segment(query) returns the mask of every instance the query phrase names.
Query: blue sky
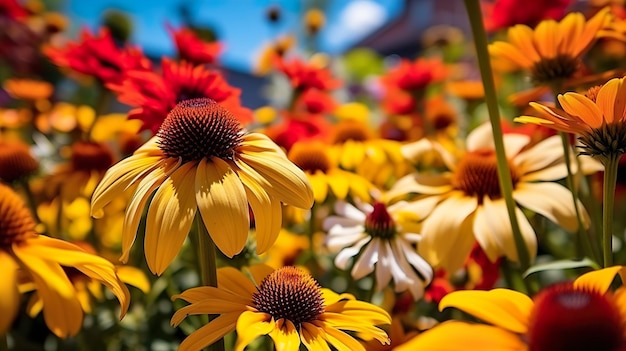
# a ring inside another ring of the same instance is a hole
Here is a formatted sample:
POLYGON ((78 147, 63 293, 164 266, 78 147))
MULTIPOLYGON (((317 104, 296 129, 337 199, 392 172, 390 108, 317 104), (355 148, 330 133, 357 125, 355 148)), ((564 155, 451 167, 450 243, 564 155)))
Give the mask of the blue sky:
MULTIPOLYGON (((182 3, 190 8, 194 24, 213 27, 226 46, 220 58, 223 64, 238 70, 249 71, 252 67, 255 54, 273 37, 280 33, 301 33, 301 14, 307 1, 303 0, 205 0, 197 1, 175 0, 68 0, 65 12, 72 18, 73 30, 77 30, 82 26, 87 26, 93 29, 97 27, 101 14, 108 9, 118 9, 129 13, 134 21, 135 31, 132 40, 143 48, 146 53, 157 56, 174 54, 174 47, 165 28, 165 22, 177 26, 183 21, 177 10, 182 3), (272 5, 278 5, 283 11, 283 20, 278 28, 270 26, 265 19, 266 9, 272 5)), ((321 34, 319 45, 321 50, 330 53, 340 52, 348 46, 397 15, 401 9, 403 0, 327 0, 327 25, 321 34)))

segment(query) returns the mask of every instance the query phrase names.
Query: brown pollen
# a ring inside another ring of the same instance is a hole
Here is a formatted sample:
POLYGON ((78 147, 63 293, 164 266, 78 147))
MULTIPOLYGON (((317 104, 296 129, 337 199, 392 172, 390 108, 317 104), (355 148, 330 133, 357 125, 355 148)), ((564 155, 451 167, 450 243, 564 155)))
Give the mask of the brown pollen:
POLYGON ((334 133, 331 142, 333 144, 342 144, 349 140, 358 141, 364 141, 368 140, 372 138, 372 134, 366 125, 360 122, 356 121, 345 121, 338 124, 334 127, 334 133))
POLYGON ((559 55, 555 57, 543 59, 535 63, 531 70, 531 76, 534 81, 539 84, 549 84, 555 81, 571 78, 577 71, 580 65, 580 59, 568 55, 559 55))
POLYGON ((157 134, 159 138, 159 147, 167 157, 182 158, 183 162, 194 161, 216 157, 225 160, 233 160, 236 154, 236 148, 241 144, 243 129, 235 116, 216 102, 207 98, 196 98, 198 99, 185 100, 181 102, 172 109, 161 126, 157 134))
POLYGON ((298 142, 293 145, 288 154, 288 158, 295 164, 304 171, 313 174, 317 171, 327 173, 331 168, 332 163, 329 155, 327 151, 327 146, 320 142, 298 142))
POLYGON ((0 250, 8 250, 13 243, 18 243, 27 239, 27 238, 36 236, 35 228, 36 224, 30 212, 24 204, 21 198, 8 186, 0 184, 0 250))
POLYGON ((105 144, 87 141, 79 141, 72 144, 71 157, 72 168, 76 170, 93 171, 91 170, 101 171, 105 171, 113 165, 113 155, 110 149, 105 144))
POLYGON ((583 146, 579 146, 582 155, 587 155, 598 158, 603 164, 607 160, 614 157, 618 158, 626 152, 626 123, 620 121, 606 124, 604 124, 597 129, 593 129, 590 133, 583 134, 578 138, 583 146))
POLYGON ((37 160, 33 158, 27 145, 20 141, 17 140, 13 141, 0 141, 0 179, 10 183, 14 181, 32 174, 38 170, 39 164, 37 160))
MULTIPOLYGON (((474 151, 468 152, 459 162, 457 170, 452 181, 453 186, 457 189, 461 190, 470 196, 476 196, 481 203, 485 195, 492 199, 496 199, 501 198, 501 193, 497 170, 497 161, 495 151, 491 149, 481 149, 474 151)), ((514 187, 518 178, 513 166, 509 164, 514 187)))

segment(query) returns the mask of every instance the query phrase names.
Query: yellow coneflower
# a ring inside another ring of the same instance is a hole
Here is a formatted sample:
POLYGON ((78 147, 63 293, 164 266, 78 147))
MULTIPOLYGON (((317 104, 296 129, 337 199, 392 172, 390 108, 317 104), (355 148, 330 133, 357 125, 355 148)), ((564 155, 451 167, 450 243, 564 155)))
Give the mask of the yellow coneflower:
POLYGON ((82 326, 83 311, 75 289, 63 268, 72 268, 93 279, 107 286, 120 301, 122 318, 128 309, 130 296, 127 288, 118 277, 114 266, 107 260, 84 251, 77 246, 64 241, 40 235, 35 232, 36 223, 18 195, 5 185, 0 184, 0 267, 3 267, 3 275, 0 281, 0 335, 5 334, 16 316, 20 303, 20 294, 18 290, 18 271, 24 270, 32 281, 43 305, 44 320, 51 331, 56 335, 62 338, 76 335, 82 326))
POLYGON ((178 253, 189 231, 197 211, 217 247, 227 256, 232 257, 244 248, 250 227, 248 204, 254 213, 257 239, 257 254, 266 251, 274 242, 281 226, 281 202, 301 208, 310 208, 313 203, 313 192, 303 172, 287 159, 283 151, 265 135, 245 132, 234 115, 212 100, 202 98, 182 101, 171 111, 154 137, 136 151, 133 155, 110 168, 94 192, 92 200, 92 214, 100 217, 102 208, 121 192, 133 194, 125 216, 122 243, 122 261, 126 261, 135 238, 144 207, 149 203, 146 224, 145 253, 149 268, 156 274, 161 274, 178 253))
POLYGON ((183 299, 191 304, 176 311, 171 321, 172 325, 177 326, 189 315, 202 314, 219 314, 220 316, 187 337, 179 347, 179 351, 199 350, 214 343, 228 333, 236 329, 238 337, 235 350, 243 351, 246 346, 260 336, 267 335, 273 340, 277 350, 297 350, 302 346, 308 350, 315 351, 329 350, 329 345, 339 350, 365 351, 364 347, 348 332, 354 332, 367 339, 375 339, 382 343, 388 344, 389 340, 386 332, 376 326, 391 323, 388 313, 379 307, 357 300, 350 294, 337 294, 329 289, 321 288, 315 279, 300 269, 290 266, 275 271, 266 265, 250 267, 249 272, 254 280, 232 267, 218 269, 218 288, 206 286, 190 289, 172 298, 183 299))

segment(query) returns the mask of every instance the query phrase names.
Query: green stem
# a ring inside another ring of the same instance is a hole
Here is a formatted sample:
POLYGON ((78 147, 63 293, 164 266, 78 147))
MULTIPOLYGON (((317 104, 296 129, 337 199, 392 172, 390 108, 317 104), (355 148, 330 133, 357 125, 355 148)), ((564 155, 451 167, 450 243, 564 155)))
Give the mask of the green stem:
MULTIPOLYGON (((201 218, 201 214, 197 214, 195 218, 197 229, 197 257, 200 270, 200 280, 204 286, 218 287, 217 274, 217 249, 215 244, 208 232, 201 218)), ((225 349, 224 339, 221 338, 209 347, 209 351, 224 351, 225 349)), ((209 321, 214 319, 218 316, 209 316, 209 321)))
POLYGON ((614 204, 614 196, 616 185, 618 166, 621 155, 619 154, 611 154, 603 161, 605 168, 604 172, 603 193, 603 259, 604 257, 603 267, 608 267, 613 264, 612 247, 613 220, 614 204))
POLYGON ((7 335, 6 334, 2 334, 1 336, 0 334, 0 351, 7 351, 9 350, 8 345, 7 335))
POLYGON ((516 214, 516 206, 512 195, 513 187, 511 176, 504 148, 502 130, 498 106, 496 90, 493 80, 493 74, 490 63, 490 59, 487 47, 487 38, 484 28, 482 14, 479 0, 464 0, 467 10, 471 26, 482 80, 492 129, 497 160, 497 165, 498 177, 503 197, 505 201, 511 225, 521 270, 524 271, 529 268, 531 258, 520 230, 516 214))

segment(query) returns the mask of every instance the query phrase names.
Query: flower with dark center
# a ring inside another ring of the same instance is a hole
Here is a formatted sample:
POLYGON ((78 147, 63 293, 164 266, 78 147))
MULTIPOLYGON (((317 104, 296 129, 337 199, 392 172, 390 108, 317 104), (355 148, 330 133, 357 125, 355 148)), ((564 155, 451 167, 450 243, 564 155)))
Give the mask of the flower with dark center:
POLYGON ((432 268, 416 251, 415 247, 421 239, 421 235, 411 231, 407 228, 414 228, 416 224, 415 217, 419 216, 420 209, 411 207, 407 202, 399 202, 389 205, 385 202, 377 201, 370 204, 355 200, 353 205, 343 201, 337 201, 335 205, 336 215, 328 217, 324 220, 323 226, 327 232, 326 245, 331 252, 337 252, 335 263, 337 267, 344 270, 348 270, 348 263, 353 259, 351 274, 353 279, 358 280, 374 272, 376 279, 376 290, 380 291, 389 285, 393 279, 394 290, 398 293, 409 291, 415 301, 423 297, 425 288, 432 280, 434 274, 432 268))
POLYGON ((398 348, 399 351, 441 349, 445 345, 446 349, 455 350, 517 350, 540 351, 626 351, 626 336, 624 332, 626 325, 625 305, 623 297, 624 287, 619 287, 614 293, 608 289, 617 273, 623 274, 623 267, 614 266, 585 274, 573 282, 559 283, 543 290, 532 299, 517 291, 506 289, 496 289, 488 291, 466 290, 453 292, 445 296, 439 304, 440 311, 449 307, 458 308, 489 325, 455 321, 446 322, 421 335, 398 348))
POLYGON ((148 206, 145 241, 145 256, 152 273, 161 274, 177 254, 186 238, 195 215, 199 213, 211 237, 222 252, 230 257, 240 252, 247 241, 250 221, 249 206, 254 214, 257 242, 257 254, 266 251, 273 243, 280 230, 281 216, 281 202, 306 209, 313 205, 313 193, 305 174, 287 159, 283 151, 266 136, 258 133, 246 133, 238 122, 238 118, 218 103, 207 98, 182 101, 170 112, 156 135, 133 154, 110 168, 94 192, 92 199, 92 215, 100 216, 103 207, 113 200, 115 194, 129 192, 132 197, 126 212, 122 237, 122 262, 127 260, 145 206, 148 206))
POLYGON ((337 161, 332 154, 331 146, 316 140, 307 140, 294 143, 288 153, 288 157, 305 172, 313 188, 314 197, 316 202, 322 203, 328 198, 329 194, 333 195, 336 199, 345 199, 349 194, 364 199, 369 199, 369 192, 374 186, 366 179, 352 172, 348 172, 339 168, 337 161))
MULTIPOLYGON (((464 155, 454 155, 448 152, 443 145, 436 144, 434 151, 438 152, 449 171, 442 174, 413 173, 398 180, 390 191, 391 196, 399 196, 411 193, 423 195, 412 201, 414 205, 423 207, 425 218, 422 229, 423 237, 418 248, 421 255, 429 262, 450 272, 454 272, 462 266, 476 241, 486 253, 490 261, 494 262, 498 257, 505 256, 513 261, 517 261, 517 252, 506 207, 499 185, 494 145, 490 124, 486 123, 472 131, 467 138, 467 149, 464 155)), ((537 240, 534 230, 520 208, 525 208, 543 216, 569 231, 577 229, 578 222, 569 189, 553 181, 564 178, 567 174, 560 138, 555 135, 533 145, 529 144, 531 140, 528 135, 508 133, 504 135, 504 145, 513 182, 512 196, 518 206, 516 210, 521 232, 529 253, 534 257, 537 247, 537 240)), ((588 224, 588 216, 579 202, 583 224, 588 224)), ((405 148, 408 158, 414 157, 408 153, 418 150, 410 145, 405 148)))
POLYGON ((170 323, 177 327, 188 315, 199 314, 217 314, 221 315, 187 337, 178 348, 183 351, 199 350, 210 345, 231 331, 237 330, 237 340, 234 350, 240 351, 260 336, 267 335, 272 339, 278 350, 297 349, 301 346, 308 350, 332 349, 366 351, 353 334, 368 340, 376 340, 382 344, 389 344, 387 333, 376 326, 390 323, 390 317, 383 309, 368 303, 359 301, 349 294, 337 294, 330 290, 320 287, 313 277, 299 268, 288 266, 276 270, 264 265, 256 265, 248 268, 247 274, 230 267, 218 269, 218 287, 205 286, 191 289, 173 297, 191 303, 175 312, 170 323))
POLYGON ((39 163, 32 155, 27 145, 18 140, 9 141, 8 139, 4 141, 0 141, 0 179, 10 183, 14 181, 31 175, 37 171, 39 167, 39 163))
POLYGON ((5 335, 18 313, 21 298, 18 286, 26 281, 34 284, 38 301, 37 306, 42 306, 46 324, 54 334, 61 338, 77 335, 82 325, 83 311, 74 289, 63 268, 75 269, 87 276, 109 287, 120 303, 122 318, 128 309, 130 296, 128 290, 118 277, 114 266, 108 261, 96 255, 86 252, 79 247, 61 240, 37 234, 35 230, 35 221, 19 196, 10 188, 0 183, 0 265, 3 270, 0 287, 1 300, 0 307, 0 334, 5 335))

